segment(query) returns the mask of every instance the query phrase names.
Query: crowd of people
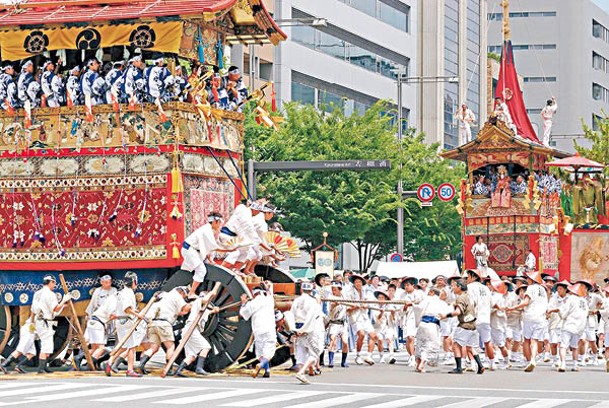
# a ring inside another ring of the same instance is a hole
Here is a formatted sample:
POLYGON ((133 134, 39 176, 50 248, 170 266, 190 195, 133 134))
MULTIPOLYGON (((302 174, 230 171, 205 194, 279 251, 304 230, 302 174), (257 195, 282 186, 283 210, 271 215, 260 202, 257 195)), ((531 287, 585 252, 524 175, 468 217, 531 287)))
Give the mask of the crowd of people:
MULTIPOLYGON (((600 364, 602 345, 609 354, 609 285, 601 290, 594 282, 583 280, 575 282, 560 281, 535 271, 535 258, 529 250, 524 276, 492 280, 486 273, 487 249, 480 237, 472 251, 479 267, 465 271, 464 277, 438 275, 432 280, 409 277, 389 279, 378 275, 364 276, 347 271, 334 277, 318 273, 313 282, 300 282, 301 295, 294 299, 289 311, 276 310, 273 285, 267 280, 240 298, 240 317, 251 322, 257 361, 253 376, 270 377, 270 362, 279 344, 289 348, 296 379, 305 384, 325 366, 334 368, 336 354, 340 352, 340 367, 348 368, 347 356, 353 351, 357 365, 397 364, 396 351, 402 347, 408 355, 407 364, 417 372, 425 372, 427 367, 441 363, 455 365, 451 373, 460 374, 469 369, 481 374, 487 371, 520 367, 531 373, 540 360, 551 362, 560 373, 566 370, 566 352, 572 352, 571 371, 577 371, 588 363, 600 364)), ((119 291, 112 286, 112 277, 104 274, 88 305, 85 334, 94 366, 110 376, 126 364, 128 377, 147 375, 147 363, 163 347, 170 368, 176 350, 174 327, 179 318, 186 321, 181 333, 192 332, 185 340, 185 358, 168 373, 181 377, 190 366, 198 375, 206 375, 206 360, 213 347, 204 335, 206 322, 220 310, 211 304, 219 291, 219 283, 206 292, 198 290, 207 273, 206 263, 221 262, 215 258, 220 251, 229 253, 222 263, 244 276, 252 273, 256 263, 266 256, 272 262, 281 255, 265 239, 265 233, 276 209, 266 199, 238 205, 225 224, 221 213, 208 213, 208 222, 185 239, 182 251, 184 259, 183 270, 193 272, 192 284, 161 293, 147 308, 139 309, 135 294, 138 284, 138 274, 129 271, 123 278, 123 286, 119 291), (107 347, 108 335, 117 333, 114 352, 107 347), (135 350, 140 346, 144 350, 136 364, 135 350), (135 322, 141 322, 133 332, 135 322)), ((15 364, 14 371, 24 372, 23 363, 36 355, 35 340, 41 340, 38 373, 48 372, 47 359, 53 351, 54 320, 71 298, 67 293, 60 301, 54 292, 56 280, 52 274, 43 278, 43 288, 35 293, 30 314, 22 327, 17 348, 0 366, 5 373, 15 364)), ((79 369, 86 354, 82 350, 74 356, 73 365, 79 369)))
MULTIPOLYGON (((498 166, 494 167, 490 166, 484 173, 479 173, 474 176, 474 182, 472 186, 472 193, 475 195, 490 196, 503 184, 509 187, 509 192, 513 195, 520 194, 524 194, 528 192, 528 185, 529 171, 523 171, 516 174, 506 175, 507 180, 500 183, 501 174, 500 167, 506 168, 503 166, 498 166)), ((533 175, 540 193, 551 193, 556 192, 560 194, 563 189, 563 184, 561 179, 546 171, 535 171, 533 175)))
POLYGON ((157 104, 171 101, 194 102, 193 88, 201 84, 207 96, 207 102, 215 108, 229 110, 240 110, 248 95, 248 91, 243 82, 239 68, 235 66, 228 67, 227 73, 223 76, 220 69, 216 66, 194 65, 189 76, 184 66, 176 63, 172 73, 168 67, 168 60, 162 56, 155 56, 148 65, 141 55, 135 55, 127 61, 114 61, 103 64, 96 58, 90 58, 81 66, 77 66, 64 70, 61 59, 57 61, 48 60, 38 67, 30 60, 24 61, 18 71, 13 61, 4 61, 0 67, 0 104, 5 111, 13 111, 19 108, 55 107, 84 105, 89 106, 126 103, 132 104, 151 103, 157 104))

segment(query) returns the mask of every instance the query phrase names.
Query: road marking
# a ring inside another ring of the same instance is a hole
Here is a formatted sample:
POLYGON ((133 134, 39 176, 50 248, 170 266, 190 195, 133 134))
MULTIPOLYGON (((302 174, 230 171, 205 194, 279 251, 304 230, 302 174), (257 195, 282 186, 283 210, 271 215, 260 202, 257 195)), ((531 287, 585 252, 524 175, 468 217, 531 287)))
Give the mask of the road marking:
POLYGON ((520 406, 517 408, 549 408, 564 404, 568 402, 573 402, 578 400, 556 399, 539 399, 541 400, 536 400, 526 404, 520 406))
POLYGON ((476 397, 469 397, 470 399, 465 401, 444 405, 443 408, 481 408, 507 401, 510 398, 498 398, 476 397))
POLYGON ((296 399, 305 398, 313 396, 327 394, 327 392, 321 391, 304 391, 300 392, 290 392, 262 398, 251 400, 239 401, 223 404, 220 406, 233 407, 245 407, 258 406, 266 404, 270 404, 278 402, 282 402, 296 399))
MULTIPOLYGON (((0 382, 0 390, 2 390, 12 388, 26 387, 41 384, 39 383, 28 382, 16 381, 10 381, 8 380, 4 381, 4 380, 0 382)), ((56 383, 46 383, 49 384, 58 384, 56 383)))
MULTIPOLYGON (((135 385, 107 386, 101 386, 98 384, 94 384, 97 388, 89 390, 77 391, 57 394, 31 397, 25 397, 30 402, 39 402, 52 401, 77 398, 103 394, 116 393, 141 389, 147 386, 135 385)), ((86 384, 90 386, 92 384, 86 384)))
POLYGON ((209 394, 205 394, 181 398, 169 400, 155 401, 151 403, 162 404, 181 405, 193 403, 198 402, 205 402, 215 400, 237 397, 243 396, 245 395, 263 392, 267 392, 270 390, 254 389, 236 389, 228 391, 209 394))
POLYGON ((289 406, 283 408, 323 408, 332 407, 337 405, 348 404, 353 402, 357 402, 362 401, 366 399, 376 398, 383 395, 382 394, 362 393, 353 394, 337 397, 326 399, 325 400, 312 402, 289 406))
POLYGON ((367 405, 361 408, 396 408, 415 405, 424 403, 444 398, 446 398, 442 396, 413 396, 411 397, 382 403, 371 405, 367 405))
POLYGON ((28 395, 42 393, 60 391, 68 389, 80 388, 92 385, 90 384, 56 384, 48 386, 42 386, 38 385, 29 389, 25 390, 21 389, 14 389, 6 391, 0 391, 0 397, 5 397, 23 395, 24 397, 28 395))
POLYGON ((603 401, 589 407, 590 408, 608 408, 609 406, 609 401, 603 401))
POLYGON ((170 388, 162 390, 153 391, 140 393, 117 396, 92 400, 96 402, 122 402, 143 399, 158 397, 162 397, 177 394, 185 394, 191 392, 199 391, 207 388, 199 388, 190 387, 186 388, 170 388))

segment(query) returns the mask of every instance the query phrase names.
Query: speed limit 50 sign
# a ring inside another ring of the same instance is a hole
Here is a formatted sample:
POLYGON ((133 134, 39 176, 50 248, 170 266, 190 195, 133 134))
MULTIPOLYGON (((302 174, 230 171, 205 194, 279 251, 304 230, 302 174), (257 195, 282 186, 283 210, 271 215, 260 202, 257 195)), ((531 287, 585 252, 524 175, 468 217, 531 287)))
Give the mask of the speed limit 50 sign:
POLYGON ((452 184, 448 183, 443 183, 438 187, 437 192, 439 199, 445 202, 451 201, 455 196, 456 191, 454 186, 452 184))

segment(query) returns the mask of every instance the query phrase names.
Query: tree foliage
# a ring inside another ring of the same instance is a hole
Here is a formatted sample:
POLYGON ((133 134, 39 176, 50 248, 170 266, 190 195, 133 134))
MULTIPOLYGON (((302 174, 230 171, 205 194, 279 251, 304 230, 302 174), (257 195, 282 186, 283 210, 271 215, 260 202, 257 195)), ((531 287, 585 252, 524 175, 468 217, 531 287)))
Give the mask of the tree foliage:
POLYGON ((421 209, 417 200, 399 200, 396 189, 401 170, 405 189, 415 189, 423 181, 454 181, 461 177, 436 155, 436 146, 425 146, 422 136, 415 136, 413 131, 408 132, 401 146, 395 135, 396 131, 386 103, 380 101, 362 115, 345 116, 340 108, 327 113, 311 107, 294 104, 285 104, 285 121, 278 131, 258 126, 250 113, 246 121, 246 157, 259 161, 346 160, 374 160, 389 159, 392 163, 392 170, 338 171, 313 172, 309 171, 265 173, 259 176, 258 196, 267 196, 283 210, 284 217, 280 222, 296 236, 303 240, 309 249, 320 243, 322 232, 328 232, 328 243, 334 247, 349 241, 359 252, 360 270, 368 269, 373 261, 395 249, 396 237, 396 211, 399 206, 405 207, 406 241, 409 255, 418 260, 442 258, 455 252, 460 240, 459 218, 452 203, 421 209), (434 231, 446 227, 453 230, 434 231), (405 164, 400 171, 400 163, 405 164))
POLYGON ((605 164, 604 173, 605 177, 609 176, 609 119, 605 114, 604 117, 596 119, 596 131, 589 127, 582 121, 582 126, 585 136, 591 143, 591 147, 587 148, 580 145, 574 139, 575 150, 583 156, 589 159, 605 164))

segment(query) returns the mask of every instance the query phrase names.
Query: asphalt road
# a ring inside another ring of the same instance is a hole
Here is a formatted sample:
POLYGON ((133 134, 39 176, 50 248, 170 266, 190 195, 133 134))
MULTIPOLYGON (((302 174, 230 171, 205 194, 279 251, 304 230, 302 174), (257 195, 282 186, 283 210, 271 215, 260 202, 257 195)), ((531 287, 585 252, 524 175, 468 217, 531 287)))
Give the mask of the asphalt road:
POLYGON ((557 373, 547 364, 542 364, 532 373, 525 373, 520 369, 490 372, 480 375, 469 373, 458 375, 445 374, 450 367, 440 366, 422 374, 415 373, 403 363, 392 366, 378 364, 372 367, 351 365, 348 369, 337 368, 324 370, 321 376, 311 377, 312 385, 302 385, 284 371, 275 371, 270 379, 253 379, 247 376, 248 370, 230 375, 215 374, 206 378, 162 379, 154 375, 139 379, 125 378, 123 373, 110 378, 94 373, 57 373, 41 376, 34 374, 0 376, 0 407, 27 405, 46 408, 63 407, 105 407, 115 404, 132 407, 178 406, 233 407, 264 407, 317 408, 343 406, 348 407, 386 408, 411 406, 426 407, 474 408, 491 406, 496 408, 529 407, 609 407, 609 390, 606 386, 609 376, 604 367, 585 367, 580 372, 557 373))

